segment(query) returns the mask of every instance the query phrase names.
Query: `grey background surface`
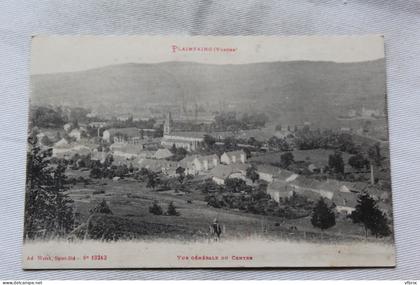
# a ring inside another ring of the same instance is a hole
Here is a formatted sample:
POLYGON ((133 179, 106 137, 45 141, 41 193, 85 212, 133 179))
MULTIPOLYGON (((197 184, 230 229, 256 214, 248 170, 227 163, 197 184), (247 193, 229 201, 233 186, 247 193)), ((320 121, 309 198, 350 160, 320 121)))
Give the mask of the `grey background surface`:
POLYGON ((420 122, 420 1, 306 0, 251 1, 247 0, 221 1, 184 1, 180 0, 126 1, 84 1, 0 0, 0 7, 0 214, 0 279, 257 279, 420 279, 420 122), (394 207, 396 232, 397 264, 396 269, 307 269, 297 270, 283 269, 261 270, 153 270, 21 271, 21 257, 27 116, 29 88, 30 36, 34 34, 166 34, 189 35, 309 35, 368 34, 384 34, 386 43, 388 82, 388 98, 394 207))

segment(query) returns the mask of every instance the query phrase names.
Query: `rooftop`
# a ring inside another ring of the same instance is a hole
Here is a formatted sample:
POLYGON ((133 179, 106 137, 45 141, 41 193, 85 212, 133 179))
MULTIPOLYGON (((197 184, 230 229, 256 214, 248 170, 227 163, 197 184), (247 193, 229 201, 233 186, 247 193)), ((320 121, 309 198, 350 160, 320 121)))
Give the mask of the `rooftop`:
POLYGON ((132 137, 139 136, 140 134, 140 130, 136 128, 110 128, 110 129, 105 130, 109 132, 111 136, 118 134, 126 135, 132 137))
POLYGON ((228 178, 231 174, 236 173, 241 173, 246 170, 249 166, 250 165, 244 164, 232 164, 228 165, 218 165, 214 168, 211 170, 211 174, 216 177, 223 179, 224 179, 228 178))

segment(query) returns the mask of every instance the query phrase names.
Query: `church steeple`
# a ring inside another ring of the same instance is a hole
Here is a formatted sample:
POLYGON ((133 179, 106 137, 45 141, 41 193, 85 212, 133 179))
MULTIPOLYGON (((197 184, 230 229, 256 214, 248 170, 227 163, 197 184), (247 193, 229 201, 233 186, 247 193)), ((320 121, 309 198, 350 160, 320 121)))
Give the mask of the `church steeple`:
POLYGON ((170 135, 171 131, 171 127, 172 123, 171 113, 169 111, 166 116, 166 118, 164 124, 164 129, 163 131, 164 135, 170 135))

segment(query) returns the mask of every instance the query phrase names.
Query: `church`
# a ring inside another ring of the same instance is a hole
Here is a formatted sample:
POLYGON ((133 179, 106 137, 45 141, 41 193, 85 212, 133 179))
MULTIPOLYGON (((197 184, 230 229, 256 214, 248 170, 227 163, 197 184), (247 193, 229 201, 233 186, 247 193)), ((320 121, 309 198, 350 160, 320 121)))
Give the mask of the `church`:
POLYGON ((175 147, 179 148, 183 148, 189 151, 194 151, 203 143, 204 139, 205 132, 180 131, 176 131, 172 130, 173 122, 171 115, 171 113, 168 113, 164 123, 163 138, 161 142, 162 146, 169 148, 175 145, 175 147))

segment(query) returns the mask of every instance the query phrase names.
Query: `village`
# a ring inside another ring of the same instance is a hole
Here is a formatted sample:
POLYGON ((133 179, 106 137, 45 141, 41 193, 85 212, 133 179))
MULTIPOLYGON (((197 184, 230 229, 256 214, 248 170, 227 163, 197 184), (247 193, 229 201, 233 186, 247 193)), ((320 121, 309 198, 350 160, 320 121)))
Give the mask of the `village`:
MULTIPOLYGON (((235 227, 235 234, 254 233, 272 235, 290 234, 307 238, 311 234, 325 236, 324 228, 315 228, 311 222, 311 216, 318 201, 323 200, 335 216, 334 226, 329 231, 332 239, 362 238, 365 233, 361 227, 352 223, 350 216, 356 209, 360 195, 365 192, 372 198, 391 223, 391 190, 386 142, 370 136, 376 128, 354 130, 348 127, 333 129, 321 129, 307 122, 295 126, 274 124, 263 114, 246 114, 197 112, 176 114, 173 119, 174 110, 167 110, 152 118, 134 118, 132 113, 115 118, 98 120, 98 114, 79 116, 62 120, 60 126, 53 126, 34 118, 31 124, 40 147, 52 151, 51 164, 65 164, 67 178, 72 185, 68 191, 69 195, 75 202, 75 227, 84 224, 95 206, 100 205, 129 219, 135 218, 144 221, 193 229, 194 235, 200 236, 215 217, 229 230, 235 227), (164 204, 169 209, 164 212, 164 204), (167 216, 174 216, 170 221, 167 216)), ((363 110, 364 120, 377 120, 378 112, 363 110)))

